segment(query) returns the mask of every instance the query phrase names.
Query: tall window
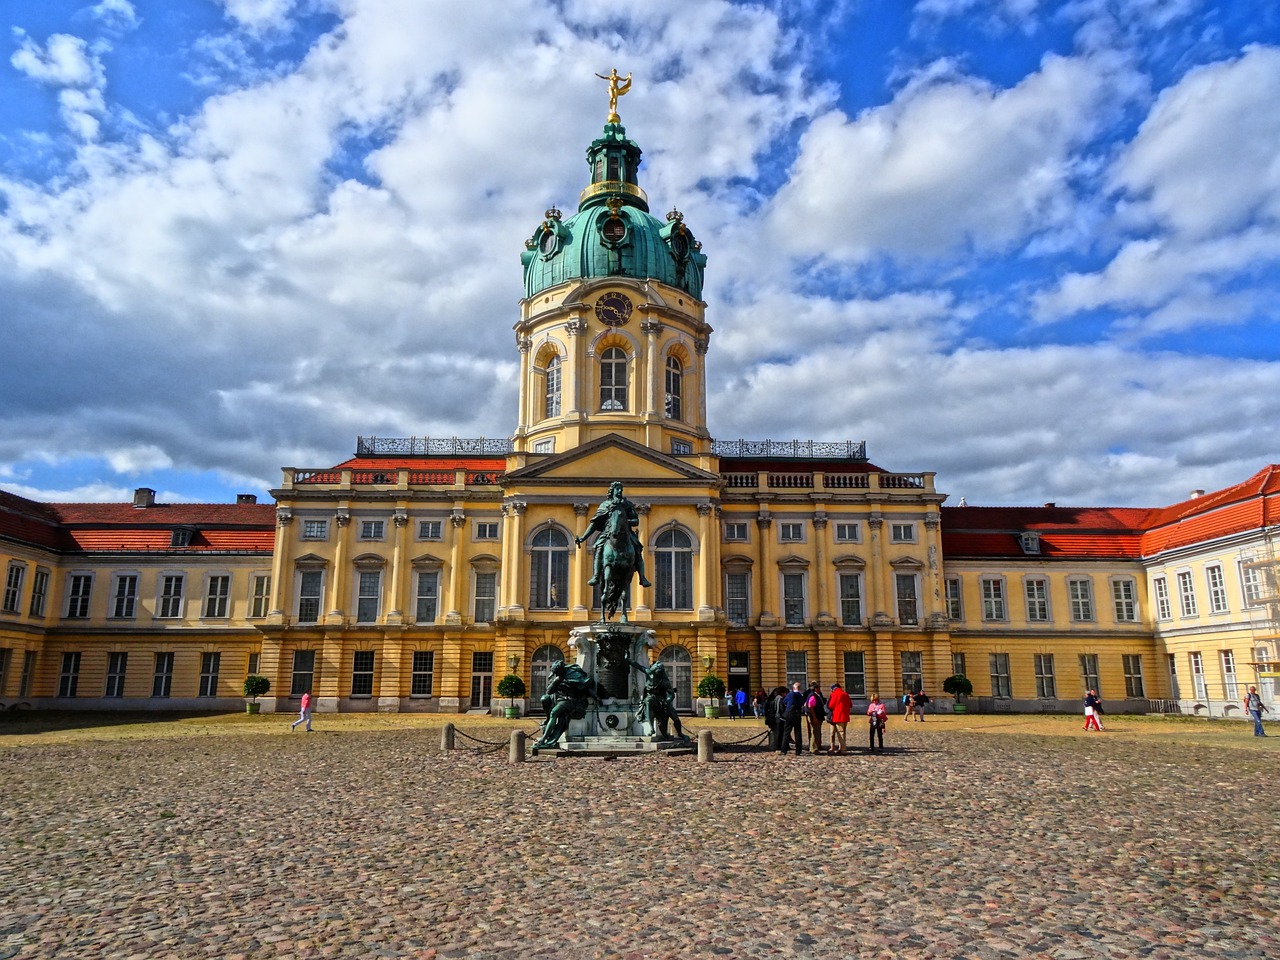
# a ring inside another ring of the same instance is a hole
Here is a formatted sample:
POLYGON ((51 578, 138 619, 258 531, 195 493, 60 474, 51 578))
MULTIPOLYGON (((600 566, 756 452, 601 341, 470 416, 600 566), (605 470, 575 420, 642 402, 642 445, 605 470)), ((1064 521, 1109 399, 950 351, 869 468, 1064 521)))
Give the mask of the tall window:
POLYGON ((561 388, 562 366, 561 358, 557 355, 550 358, 545 369, 544 416, 548 418, 561 415, 561 388))
POLYGON ((477 572, 475 576, 474 619, 475 623, 490 622, 494 619, 496 607, 496 590, 497 572, 477 572))
POLYGON ((1198 611, 1191 571, 1182 571, 1177 574, 1181 617, 1193 617, 1197 615, 1198 611))
POLYGON ((180 575, 165 575, 161 578, 161 590, 156 615, 160 618, 177 618, 181 616, 182 608, 184 577, 180 575))
POLYGON ((805 622, 805 573, 783 573, 782 578, 782 586, 784 621, 787 626, 803 626, 805 622))
POLYGON ((1101 688, 1099 679, 1098 658, 1097 654, 1080 654, 1079 659, 1082 682, 1084 691, 1095 690, 1101 695, 1101 688))
POLYGON ((600 410, 605 411, 622 411, 627 409, 627 359, 623 350, 617 347, 611 347, 604 351, 600 365, 600 410))
POLYGON ((952 674, 957 675, 968 676, 966 665, 966 657, 965 653, 955 651, 952 655, 952 674))
POLYGON ((1167 654, 1167 668, 1170 681, 1170 685, 1171 695, 1173 699, 1181 699, 1180 686, 1177 667, 1177 660, 1175 654, 1167 654))
POLYGON ((13 651, 8 648, 0 648, 0 693, 2 693, 6 687, 12 660, 13 651))
POLYGON ((567 601, 569 559, 568 538, 562 530, 554 527, 546 527, 535 534, 532 541, 530 607, 537 609, 564 609, 567 601))
POLYGON ((493 673, 493 653, 489 651, 477 651, 472 654, 471 692, 470 701, 471 707, 487 707, 491 704, 493 673))
POLYGON ((1116 622, 1135 622, 1137 618, 1135 583, 1132 579, 1118 579, 1111 582, 1115 617, 1116 622))
POLYGON ((958 577, 947 577, 944 581, 944 598, 946 613, 949 620, 956 621, 963 621, 962 580, 958 577))
POLYGON ((92 576, 87 574, 72 574, 68 580, 67 618, 85 618, 89 616, 92 576))
POLYGON ((672 705, 676 710, 692 710, 693 704, 692 658, 688 649, 681 645, 674 644, 664 648, 659 658, 673 684, 675 695, 672 705))
POLYGON ((125 652, 109 652, 104 696, 108 698, 123 698, 128 654, 125 652))
POLYGON ((380 604, 382 571, 378 570, 371 571, 363 570, 358 573, 358 589, 356 619, 357 623, 374 623, 378 620, 380 604))
POLYGON ((298 607, 297 619, 299 623, 314 623, 318 621, 320 612, 322 596, 323 570, 305 570, 300 573, 299 582, 298 607))
POLYGON ((35 651, 26 651, 24 654, 21 674, 20 678, 18 696, 23 697, 28 696, 30 692, 31 681, 34 675, 37 655, 35 651))
POLYGON ((1048 585, 1044 578, 1029 578, 1024 581, 1027 620, 1035 622, 1046 622, 1050 620, 1048 585))
POLYGON ((37 569, 33 579, 31 599, 29 610, 29 615, 33 617, 44 617, 45 610, 48 593, 49 571, 41 569, 37 569))
POLYGON ((749 624, 750 610, 749 588, 750 576, 747 572, 732 572, 726 574, 725 599, 725 606, 726 618, 731 625, 738 626, 745 626, 749 624))
POLYGON ((844 682, 846 692, 852 697, 866 697, 866 683, 865 654, 861 651, 846 651, 843 656, 844 664, 844 682))
POLYGON ((654 605, 657 610, 686 610, 693 608, 692 589, 692 558, 693 542, 687 533, 679 529, 666 529, 657 537, 653 554, 653 561, 655 590, 654 605))
POLYGON ((298 650, 294 651, 292 663, 290 697, 299 697, 311 689, 314 676, 315 650, 298 650))
POLYGON ((674 357, 668 357, 666 363, 665 415, 668 419, 682 420, 682 367, 679 360, 674 357))
POLYGON ((1036 682, 1037 698, 1044 699, 1056 699, 1056 685, 1054 673, 1054 659, 1052 654, 1034 654, 1034 665, 1036 682))
POLYGON ((71 698, 77 695, 78 680, 81 658, 81 652, 64 652, 62 659, 58 693, 59 697, 71 698))
POLYGON ((841 624, 847 626, 862 626, 861 575, 856 573, 840 573, 839 578, 841 624))
POLYGON ((916 625, 919 620, 919 609, 916 574, 897 573, 895 577, 896 598, 899 623, 905 625, 916 625))
POLYGON ((410 697, 430 697, 433 689, 434 665, 434 651, 420 651, 413 652, 410 697))
POLYGON ((131 618, 135 617, 138 580, 137 575, 118 575, 116 579, 112 599, 112 618, 131 618))
POLYGON ((541 698, 546 692, 550 667, 555 661, 564 659, 563 651, 557 646, 549 644, 540 647, 535 651, 530 662, 530 676, 529 699, 530 704, 539 704, 541 698))
POLYGON ((228 613, 228 603, 231 579, 229 575, 218 575, 209 577, 204 614, 205 618, 226 618, 228 613))
POLYGON ((1206 574, 1209 596, 1211 613, 1228 613, 1228 601, 1223 570, 1221 566, 1215 565, 1206 568, 1206 574))
POLYGON ((1245 606, 1254 606, 1261 602, 1264 591, 1262 575, 1260 568, 1252 565, 1252 561, 1240 561, 1240 574, 1245 606))
POLYGON ((1202 654, 1198 652, 1190 652, 1189 657, 1190 669, 1193 681, 1194 695, 1198 700, 1207 699, 1207 688, 1202 654))
POLYGON ((416 589, 415 622, 421 624, 430 624, 435 622, 438 615, 439 571, 418 571, 416 578, 416 589))
POLYGON ((199 697, 215 697, 217 693, 218 682, 220 670, 220 652, 204 652, 201 657, 201 669, 199 685, 199 697))
POLYGON ((1157 618, 1161 620, 1167 620, 1172 618, 1170 597, 1166 578, 1160 577, 1153 580, 1153 585, 1155 597, 1157 618))
POLYGON ((1235 701, 1239 699, 1239 691, 1234 654, 1232 650, 1224 650, 1220 652, 1224 695, 1227 700, 1235 701))
POLYGON ((1141 698, 1145 697, 1142 667, 1142 655, 1127 654, 1122 656, 1126 690, 1126 696, 1130 698, 1141 698))
POLYGON ((983 601, 983 619, 989 621, 1000 621, 1006 619, 1004 587, 1004 581, 996 578, 983 578, 981 582, 983 601))
POLYGON ((1092 592, 1092 582, 1087 579, 1070 579, 1068 583, 1068 595, 1070 603, 1071 619, 1077 622, 1092 621, 1094 618, 1092 592))
POLYGON ((374 678, 375 651, 354 651, 353 656, 351 691, 351 697, 368 697, 372 695, 374 678))
POLYGON ((271 582, 271 577, 267 574, 254 574, 251 580, 251 594, 250 617, 255 618, 261 618, 266 616, 269 611, 271 582))
POLYGON ((26 569, 25 565, 18 563, 11 563, 8 568, 4 590, 2 610, 8 613, 19 613, 20 607, 22 586, 26 569))
POLYGON ((159 698, 170 698, 175 655, 171 652, 161 652, 155 654, 153 677, 152 697, 159 698))
POLYGON ((1011 698, 1011 679, 1009 657, 1008 653, 990 653, 989 658, 989 667, 993 697, 1005 699, 1011 698))
POLYGON ((807 651, 787 651, 785 656, 786 672, 786 685, 789 689, 796 682, 800 682, 803 688, 808 688, 807 651))
POLYGON ((923 689, 923 654, 918 651, 903 651, 900 656, 902 679, 902 688, 904 692, 916 692, 923 689))

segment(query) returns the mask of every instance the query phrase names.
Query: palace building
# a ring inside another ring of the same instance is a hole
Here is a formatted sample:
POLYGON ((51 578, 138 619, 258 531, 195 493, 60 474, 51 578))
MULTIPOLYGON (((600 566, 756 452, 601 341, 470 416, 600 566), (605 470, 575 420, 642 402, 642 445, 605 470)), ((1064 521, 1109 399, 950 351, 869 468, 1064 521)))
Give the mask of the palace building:
POLYGON ((649 587, 634 586, 631 620, 652 629, 684 710, 694 708, 696 682, 708 673, 751 691, 793 681, 843 682, 856 701, 922 687, 946 709, 941 682, 957 672, 973 681, 972 709, 1075 711, 1085 690, 1096 687, 1111 710, 1240 713, 1239 698, 1251 682, 1275 705, 1280 617, 1274 540, 1280 527, 1280 467, 1269 466, 1239 485, 1159 509, 949 506, 929 470, 887 470, 872 463, 862 442, 714 440, 705 399, 713 330, 701 295, 707 256, 679 210, 655 217, 638 179, 641 151, 613 112, 587 153, 590 177, 573 215, 547 209, 521 252, 525 291, 514 327, 521 389, 511 435, 499 440, 359 438, 354 457, 327 468, 285 468, 272 506, 246 495, 229 505, 162 504, 144 487, 130 504, 49 504, 0 492, 0 567, 7 573, 0 616, 0 705, 40 708, 239 709, 245 675, 262 673, 272 684, 263 709, 287 710, 309 689, 321 710, 454 712, 489 708, 505 673, 524 678, 535 709, 552 661, 571 658, 569 630, 599 617, 588 548, 574 545, 613 480, 637 507, 649 587))

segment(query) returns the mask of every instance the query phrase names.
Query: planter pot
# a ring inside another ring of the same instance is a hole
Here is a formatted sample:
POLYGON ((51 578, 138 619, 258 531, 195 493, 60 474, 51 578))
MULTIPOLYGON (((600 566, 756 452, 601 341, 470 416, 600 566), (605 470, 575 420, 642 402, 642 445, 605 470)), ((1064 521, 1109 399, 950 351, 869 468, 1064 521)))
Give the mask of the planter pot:
POLYGON ((260 703, 254 702, 247 702, 245 705, 247 715, 258 715, 260 711, 260 703))
POLYGON ((967 706, 964 704, 957 703, 953 705, 953 712, 962 714, 967 712, 967 706))
POLYGON ((504 714, 506 719, 520 719, 520 707, 512 705, 504 707, 504 714))
POLYGON ((704 716, 708 719, 715 719, 720 717, 720 706, 704 705, 704 716))

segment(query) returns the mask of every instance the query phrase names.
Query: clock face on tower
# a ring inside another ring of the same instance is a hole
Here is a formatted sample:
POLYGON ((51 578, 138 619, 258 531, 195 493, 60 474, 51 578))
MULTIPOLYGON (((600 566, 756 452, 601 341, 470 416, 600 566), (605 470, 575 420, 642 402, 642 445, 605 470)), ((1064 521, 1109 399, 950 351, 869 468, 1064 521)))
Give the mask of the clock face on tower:
POLYGON ((627 323, 633 309, 631 301, 623 294, 615 292, 610 292, 602 295, 596 303, 595 310, 597 317, 604 323, 611 326, 620 326, 627 323))

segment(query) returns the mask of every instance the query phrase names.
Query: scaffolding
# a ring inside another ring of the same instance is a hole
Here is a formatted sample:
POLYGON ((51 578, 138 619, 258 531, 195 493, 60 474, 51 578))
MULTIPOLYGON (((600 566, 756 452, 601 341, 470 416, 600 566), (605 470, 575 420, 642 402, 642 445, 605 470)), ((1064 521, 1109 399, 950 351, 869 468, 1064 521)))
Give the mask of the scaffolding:
POLYGON ((1252 635, 1251 658, 1247 664, 1253 671, 1254 681, 1263 700, 1273 711, 1280 694, 1280 559, 1276 555, 1275 542, 1268 536, 1266 540, 1263 555, 1242 559, 1241 570, 1252 635))

